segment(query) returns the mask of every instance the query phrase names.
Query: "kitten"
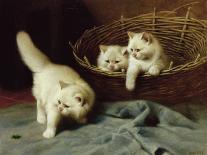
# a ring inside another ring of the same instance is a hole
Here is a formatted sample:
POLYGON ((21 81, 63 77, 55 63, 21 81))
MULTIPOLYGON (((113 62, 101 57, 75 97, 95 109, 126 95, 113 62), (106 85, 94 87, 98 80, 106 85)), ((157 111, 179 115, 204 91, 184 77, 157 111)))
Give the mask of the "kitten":
POLYGON ((52 63, 47 56, 42 53, 33 43, 30 37, 27 33, 22 31, 22 32, 17 33, 17 43, 20 54, 24 62, 29 68, 33 73, 33 94, 36 99, 37 103, 37 121, 42 124, 47 124, 47 127, 43 134, 44 138, 50 138, 55 136, 58 124, 62 117, 70 118, 80 123, 85 123, 87 120, 86 115, 91 109, 93 105, 95 97, 94 91, 92 89, 73 69, 67 66, 52 63))
POLYGON ((128 66, 128 58, 127 47, 123 46, 113 45, 106 46, 108 45, 99 45, 100 51, 100 55, 98 57, 97 62, 98 68, 104 71, 108 71, 113 72, 120 71, 125 72, 128 66))
POLYGON ((129 65, 127 70, 126 79, 126 88, 130 91, 134 90, 137 76, 142 72, 147 72, 151 75, 156 76, 160 74, 160 72, 168 66, 167 56, 164 53, 163 49, 160 44, 157 38, 150 33, 144 32, 140 33, 128 32, 129 40, 128 44, 127 49, 130 55, 129 60, 129 65))

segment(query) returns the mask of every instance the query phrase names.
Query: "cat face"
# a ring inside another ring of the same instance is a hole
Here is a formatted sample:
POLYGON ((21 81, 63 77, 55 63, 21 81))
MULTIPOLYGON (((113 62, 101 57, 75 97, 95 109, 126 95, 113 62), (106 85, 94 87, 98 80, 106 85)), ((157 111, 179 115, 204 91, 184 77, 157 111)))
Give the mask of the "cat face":
POLYGON ((98 63, 99 67, 105 68, 106 70, 111 71, 121 71, 121 69, 126 69, 128 65, 128 54, 126 48, 127 47, 123 47, 116 45, 107 46, 105 45, 100 45, 99 47, 101 52, 98 59, 98 63))
POLYGON ((135 56, 139 53, 144 53, 148 51, 148 49, 150 46, 152 42, 152 35, 150 33, 144 32, 140 33, 128 32, 129 40, 128 47, 127 45, 127 50, 131 55, 137 57, 135 56))
POLYGON ((84 90, 83 88, 78 85, 74 84, 67 84, 63 82, 60 82, 60 85, 61 89, 57 99, 57 103, 56 104, 57 108, 61 115, 68 117, 70 117, 75 120, 79 121, 84 119, 90 110, 92 106, 88 101, 87 98, 87 94, 84 90))

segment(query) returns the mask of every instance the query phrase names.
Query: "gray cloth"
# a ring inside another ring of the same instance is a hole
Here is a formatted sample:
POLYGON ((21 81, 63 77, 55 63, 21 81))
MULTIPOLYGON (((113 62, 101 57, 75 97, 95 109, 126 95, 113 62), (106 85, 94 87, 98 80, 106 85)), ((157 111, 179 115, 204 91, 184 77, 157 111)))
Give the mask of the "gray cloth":
POLYGON ((35 105, 19 105, 0 110, 0 154, 9 155, 58 155, 56 154, 65 155, 159 155, 164 153, 168 153, 176 155, 200 155, 198 154, 207 155, 207 127, 207 105, 193 104, 189 106, 177 106, 177 109, 182 112, 186 111, 189 116, 195 120, 193 121, 181 114, 159 104, 147 101, 129 101, 125 102, 108 103, 102 113, 93 118, 88 124, 83 126, 71 124, 69 127, 63 127, 64 130, 60 131, 56 137, 52 139, 44 139, 41 135, 46 126, 36 123, 35 105), (11 137, 16 134, 21 136, 18 140, 11 137))

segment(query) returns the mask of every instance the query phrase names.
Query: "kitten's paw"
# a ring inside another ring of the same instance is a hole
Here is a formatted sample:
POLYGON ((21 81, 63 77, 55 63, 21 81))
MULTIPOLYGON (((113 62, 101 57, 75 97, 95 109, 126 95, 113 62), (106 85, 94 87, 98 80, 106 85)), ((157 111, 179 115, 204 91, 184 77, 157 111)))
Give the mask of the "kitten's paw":
POLYGON ((149 70, 149 74, 154 76, 158 76, 160 74, 160 70, 156 67, 151 67, 149 70))
POLYGON ((126 81, 126 86, 127 90, 132 91, 135 89, 135 82, 130 81, 126 81))
POLYGON ((53 138, 55 135, 55 130, 53 129, 46 129, 43 134, 43 137, 48 138, 53 138))
POLYGON ((121 72, 124 73, 126 72, 126 69, 121 69, 121 72))
POLYGON ((45 124, 46 122, 46 116, 42 115, 37 115, 37 122, 41 124, 45 124))

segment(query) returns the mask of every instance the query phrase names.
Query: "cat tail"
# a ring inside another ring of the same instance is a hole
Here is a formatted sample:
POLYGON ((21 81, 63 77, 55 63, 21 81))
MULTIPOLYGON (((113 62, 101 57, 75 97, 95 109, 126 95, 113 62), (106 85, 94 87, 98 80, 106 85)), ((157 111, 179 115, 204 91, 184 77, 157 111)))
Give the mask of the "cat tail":
POLYGON ((23 61, 29 68, 32 72, 41 72, 42 69, 47 65, 51 63, 48 57, 36 47, 32 41, 32 40, 29 35, 29 34, 23 31, 19 31, 21 32, 18 32, 16 37, 18 49, 23 61))

